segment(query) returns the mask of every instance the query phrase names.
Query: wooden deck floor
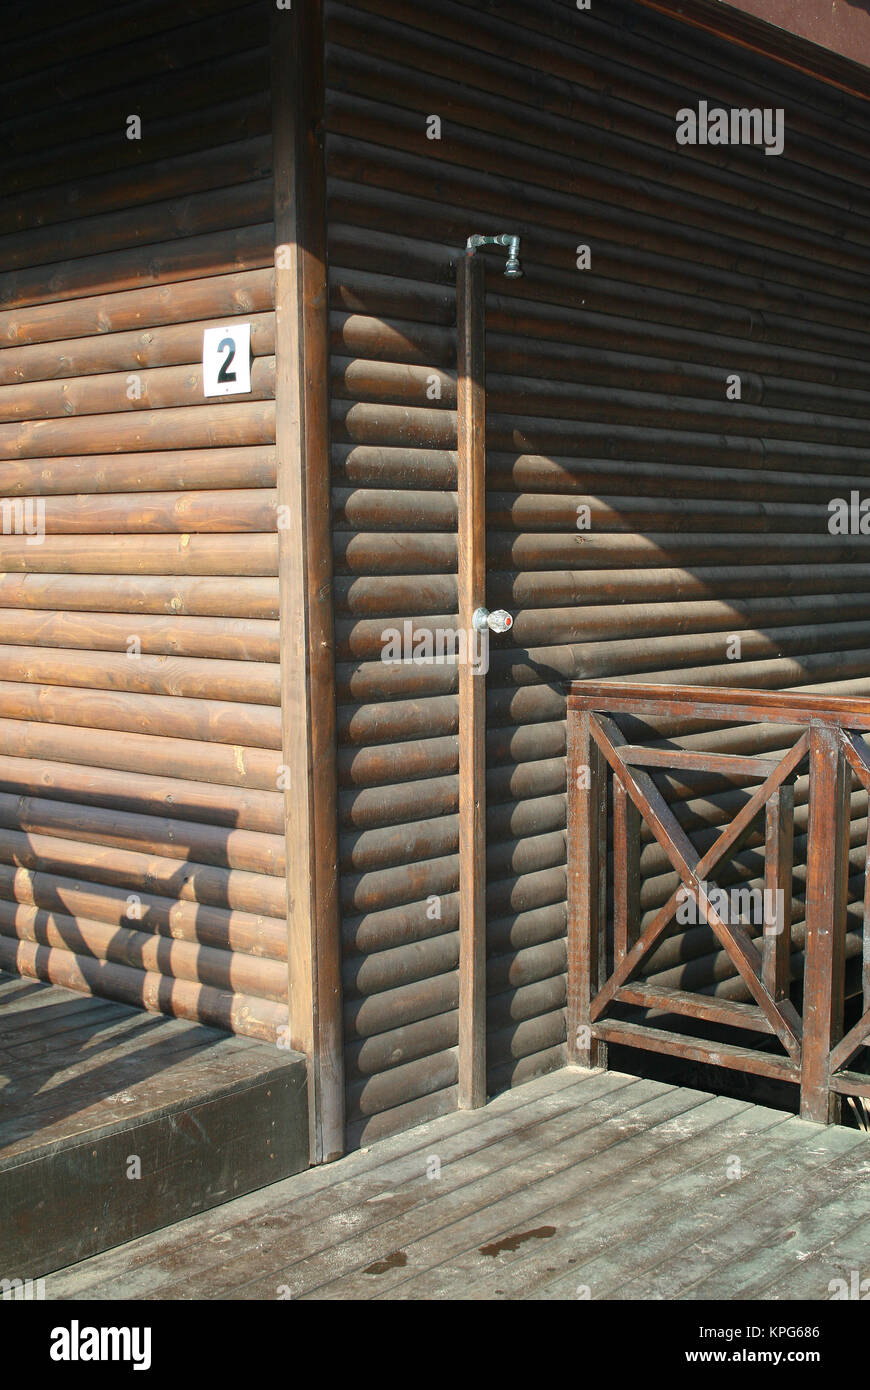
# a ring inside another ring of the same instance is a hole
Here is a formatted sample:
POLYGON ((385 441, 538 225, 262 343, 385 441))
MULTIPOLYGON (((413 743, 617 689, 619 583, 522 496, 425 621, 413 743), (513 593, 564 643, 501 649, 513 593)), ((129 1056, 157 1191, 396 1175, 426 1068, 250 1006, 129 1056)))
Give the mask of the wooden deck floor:
POLYGON ((498 1098, 483 1111, 454 1113, 320 1169, 314 1169, 49 1276, 48 1298, 243 1299, 830 1299, 830 1280, 870 1275, 870 1137, 855 1129, 814 1127, 776 1110, 620 1074, 561 1071, 498 1098))

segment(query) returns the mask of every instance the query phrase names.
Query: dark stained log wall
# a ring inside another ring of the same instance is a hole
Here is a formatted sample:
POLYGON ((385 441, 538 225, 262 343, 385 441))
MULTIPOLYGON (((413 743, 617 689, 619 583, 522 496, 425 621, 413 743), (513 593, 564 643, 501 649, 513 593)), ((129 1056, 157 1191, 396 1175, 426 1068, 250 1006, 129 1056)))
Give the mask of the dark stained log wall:
POLYGON ((45 537, 0 536, 0 966, 270 1039, 287 1019, 287 944, 281 756, 274 422, 273 206, 267 6, 220 0, 185 3, 4 6, 3 105, 0 128, 0 498, 44 504, 45 537), (237 315, 251 322, 254 359, 251 395, 205 400, 201 382, 202 328, 237 315), (129 115, 141 117, 141 140, 126 139, 129 115), (141 643, 141 656, 128 656, 131 637, 141 643))
MULTIPOLYGON (((579 12, 572 3, 474 5, 448 0, 329 0, 327 18, 333 477, 344 979, 350 1140, 365 1139, 456 1105, 458 863, 456 675, 448 665, 388 665, 380 660, 386 626, 448 627, 456 622, 455 258, 470 233, 520 232, 525 278, 508 282, 493 258, 487 298, 489 601, 515 613, 514 631, 494 643, 488 686, 489 1089, 496 1089, 561 1063, 565 1054, 565 682, 568 678, 645 676, 654 681, 870 692, 870 569, 866 537, 828 534, 828 501, 865 484, 870 413, 868 223, 870 112, 862 102, 623 0, 579 12), (767 158, 760 148, 675 147, 675 113, 699 101, 785 109, 786 153, 767 158), (726 399, 727 377, 741 376, 742 399, 726 399), (576 268, 581 245, 591 247, 591 269, 576 268), (440 139, 427 139, 430 116, 441 117, 440 139), (590 529, 577 529, 579 506, 589 506, 590 529), (741 638, 741 659, 729 660, 729 637, 741 638)), ((654 963, 660 980, 741 997, 731 969, 706 929, 688 929, 663 944, 654 963)), ((732 812, 735 794, 672 784, 678 818, 706 844, 732 812)), ((677 884, 662 851, 645 839, 641 852, 641 912, 659 907, 677 884)), ((754 752, 784 747, 783 732, 764 728, 705 736, 703 746, 754 752)), ((852 801, 855 895, 860 895, 868 802, 856 791, 852 801)), ((795 877, 793 948, 803 948, 803 868, 795 877)), ((797 855, 806 852, 806 786, 797 782, 797 855)), ((759 879, 761 856, 751 844, 737 862, 745 879, 759 879)))

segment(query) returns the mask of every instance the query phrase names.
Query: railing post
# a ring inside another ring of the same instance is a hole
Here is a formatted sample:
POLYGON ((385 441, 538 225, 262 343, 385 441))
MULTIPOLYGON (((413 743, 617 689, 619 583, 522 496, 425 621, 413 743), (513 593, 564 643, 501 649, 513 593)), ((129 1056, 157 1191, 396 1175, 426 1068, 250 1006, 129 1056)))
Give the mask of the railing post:
POLYGON ((590 1068, 606 1066, 606 1043, 592 1037, 590 1006, 603 981, 606 970, 606 861, 607 797, 606 764, 591 734, 589 712, 568 709, 568 830, 567 1057, 569 1063, 590 1068))
POLYGON ((790 783, 780 787, 768 801, 765 810, 764 933, 762 944, 762 980, 770 996, 778 1002, 790 996, 792 902, 794 785, 790 783), (771 900, 774 905, 772 919, 770 915, 771 900))
POLYGON ((844 1004, 844 949, 845 941, 850 775, 845 763, 838 727, 810 724, 809 836, 808 840, 801 1099, 801 1117, 824 1125, 838 1120, 840 1099, 829 1090, 830 1051, 842 1035, 844 1004))

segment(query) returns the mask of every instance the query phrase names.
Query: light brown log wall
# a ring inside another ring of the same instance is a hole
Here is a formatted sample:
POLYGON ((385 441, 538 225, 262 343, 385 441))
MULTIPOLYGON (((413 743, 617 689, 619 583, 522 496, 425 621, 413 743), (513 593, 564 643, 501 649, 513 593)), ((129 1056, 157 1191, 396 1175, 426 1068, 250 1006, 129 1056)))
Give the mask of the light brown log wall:
POLYGON ((268 18, 264 5, 202 0, 182 5, 48 5, 5 35, 0 149, 0 498, 44 502, 46 535, 39 545, 11 533, 0 538, 0 966, 270 1039, 287 1020, 287 947, 283 795, 278 786, 281 757, 274 421, 274 300, 268 18), (205 400, 201 382, 202 329, 237 315, 252 323, 253 361, 251 395, 205 400), (142 140, 125 138, 130 114, 142 117, 142 140), (141 657, 127 656, 131 636, 141 641, 141 657))
MULTIPOLYGON (((525 278, 507 282, 494 263, 488 297, 489 603, 513 610, 516 626, 497 646, 488 686, 490 1088, 513 1084, 564 1059, 565 801, 563 681, 576 676, 643 676, 662 681, 870 691, 870 572, 866 538, 829 536, 827 503, 868 479, 870 118, 863 104, 620 0, 581 13, 568 1, 483 7, 447 0, 332 0, 327 31, 336 600, 348 1089, 351 1136, 369 1137, 456 1105, 457 714, 455 673, 447 666, 383 665, 382 630, 410 618, 419 626, 456 623, 455 256, 470 233, 520 232, 525 278), (786 154, 774 159, 755 149, 675 149, 674 113, 699 101, 786 108, 786 154), (726 376, 741 373, 743 400, 726 402, 726 376), (592 270, 576 269, 576 247, 592 246, 592 270), (742 661, 726 658, 729 635, 741 635, 742 661), (576 529, 578 504, 591 507, 591 530, 576 529), (427 116, 441 116, 441 140, 427 140, 427 116)), ((706 929, 681 933, 654 961, 662 980, 736 992, 731 970, 706 929)), ((674 788, 680 820, 710 840, 734 803, 727 796, 674 788)), ((641 908, 651 912, 677 885, 660 849, 644 839, 641 908)), ((781 730, 722 735, 729 750, 783 747, 781 730)), ((854 795, 855 874, 861 874, 866 797, 854 795)), ((795 880, 795 952, 802 948, 802 868, 795 880)), ((803 853, 807 810, 799 782, 796 832, 803 853)), ((757 848, 739 860, 746 878, 760 873, 757 848)))

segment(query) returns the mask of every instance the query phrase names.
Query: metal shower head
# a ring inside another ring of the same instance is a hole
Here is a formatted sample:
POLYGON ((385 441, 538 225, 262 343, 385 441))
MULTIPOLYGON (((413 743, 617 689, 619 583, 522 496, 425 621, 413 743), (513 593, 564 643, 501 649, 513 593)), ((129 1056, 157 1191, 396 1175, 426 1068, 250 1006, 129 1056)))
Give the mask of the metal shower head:
POLYGON ((489 245, 507 247, 508 255, 504 273, 506 277, 511 278, 521 277, 523 273, 521 268, 519 258, 520 236, 511 234, 500 234, 495 236, 487 236, 475 235, 468 238, 466 249, 470 254, 474 254, 480 247, 489 245))

